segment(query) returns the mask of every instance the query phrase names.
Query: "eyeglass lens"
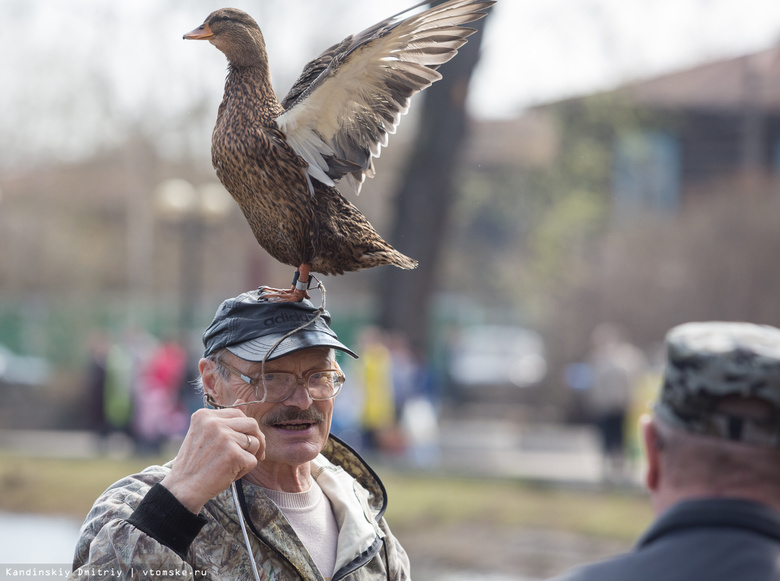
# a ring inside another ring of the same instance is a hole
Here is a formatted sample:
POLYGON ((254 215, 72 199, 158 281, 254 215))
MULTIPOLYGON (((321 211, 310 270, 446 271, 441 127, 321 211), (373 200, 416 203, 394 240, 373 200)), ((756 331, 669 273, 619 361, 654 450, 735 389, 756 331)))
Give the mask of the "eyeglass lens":
MULTIPOLYGON (((291 396, 299 381, 295 374, 284 372, 265 373, 262 380, 258 377, 257 388, 265 387, 265 401, 271 402, 284 400, 291 396)), ((335 395, 341 387, 343 375, 336 371, 316 371, 306 375, 305 381, 311 399, 329 399, 335 395)))

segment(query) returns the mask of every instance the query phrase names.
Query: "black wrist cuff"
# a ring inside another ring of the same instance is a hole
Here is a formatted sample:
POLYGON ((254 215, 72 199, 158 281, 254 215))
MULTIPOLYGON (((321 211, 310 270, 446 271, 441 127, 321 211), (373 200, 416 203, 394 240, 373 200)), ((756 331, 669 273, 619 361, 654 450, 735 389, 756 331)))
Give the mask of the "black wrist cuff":
POLYGON ((207 521, 205 517, 193 514, 179 502, 177 498, 158 482, 149 491, 127 521, 134 526, 163 544, 169 547, 183 558, 190 545, 207 521))

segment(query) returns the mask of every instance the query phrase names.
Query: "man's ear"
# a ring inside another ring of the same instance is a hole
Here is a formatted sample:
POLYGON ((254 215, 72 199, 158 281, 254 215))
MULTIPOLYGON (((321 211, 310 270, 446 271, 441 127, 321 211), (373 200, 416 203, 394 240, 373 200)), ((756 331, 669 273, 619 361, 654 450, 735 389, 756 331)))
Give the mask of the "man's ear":
POLYGON ((203 358, 199 360, 198 368, 203 384, 204 393, 209 395, 216 396, 216 385, 219 372, 216 363, 208 359, 203 358))
POLYGON ((640 425, 647 463, 646 480, 646 485, 649 491, 655 491, 658 489, 660 476, 660 443, 658 429, 651 416, 647 415, 643 415, 640 419, 640 425))

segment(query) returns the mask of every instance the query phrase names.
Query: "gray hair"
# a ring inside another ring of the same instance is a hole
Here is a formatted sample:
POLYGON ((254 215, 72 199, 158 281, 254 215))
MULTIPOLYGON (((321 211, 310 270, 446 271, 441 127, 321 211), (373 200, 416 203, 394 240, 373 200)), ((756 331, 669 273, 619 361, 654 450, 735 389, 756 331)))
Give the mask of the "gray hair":
MULTIPOLYGON (((210 354, 203 358, 212 362, 217 366, 217 370, 221 377, 226 380, 228 379, 230 374, 229 371, 220 364, 220 358, 227 349, 222 349, 210 354)), ((191 382, 197 394, 203 395, 205 392, 202 376, 200 374, 191 382)))

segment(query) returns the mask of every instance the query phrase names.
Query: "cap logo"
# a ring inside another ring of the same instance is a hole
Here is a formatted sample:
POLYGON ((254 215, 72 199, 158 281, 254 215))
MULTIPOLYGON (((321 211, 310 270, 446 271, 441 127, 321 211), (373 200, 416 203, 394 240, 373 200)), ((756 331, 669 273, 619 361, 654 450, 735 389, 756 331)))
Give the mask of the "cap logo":
POLYGON ((268 327, 290 322, 307 322, 314 318, 315 315, 294 313, 292 314, 284 313, 273 317, 269 317, 263 320, 263 326, 268 327))

